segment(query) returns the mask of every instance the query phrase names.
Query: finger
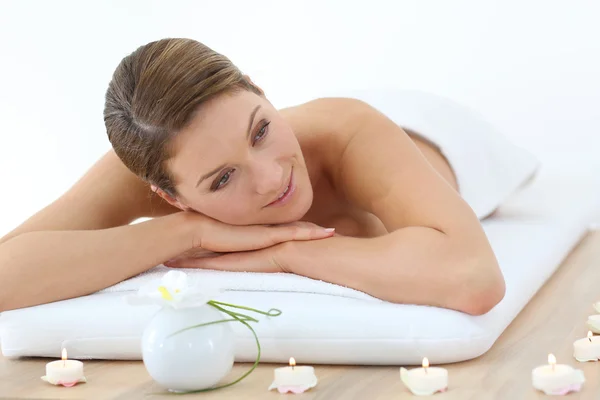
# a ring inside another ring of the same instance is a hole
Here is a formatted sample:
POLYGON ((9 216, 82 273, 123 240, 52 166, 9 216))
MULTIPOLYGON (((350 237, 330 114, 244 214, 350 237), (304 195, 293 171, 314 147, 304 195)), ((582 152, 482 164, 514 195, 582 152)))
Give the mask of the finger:
POLYGON ((325 238, 333 236, 335 233, 335 228, 325 228, 315 225, 311 226, 307 226, 303 227, 297 226, 282 227, 284 241, 291 240, 295 240, 299 241, 306 240, 311 240, 325 238))
POLYGON ((268 255, 268 250, 259 250, 256 251, 233 253, 208 260, 203 268, 208 268, 217 270, 243 272, 283 272, 279 265, 268 255))
POLYGON ((328 229, 313 225, 311 226, 300 226, 296 225, 278 226, 270 228, 255 226, 247 226, 245 232, 241 232, 235 228, 231 230, 231 234, 228 238, 229 243, 237 247, 242 244, 237 241, 244 242, 247 250, 256 250, 273 246, 284 242, 297 240, 299 241, 321 239, 330 237, 334 235, 335 229, 328 229))
POLYGON ((176 257, 174 258, 173 258, 163 262, 162 264, 168 267, 176 267, 184 260, 188 259, 188 257, 176 257))
POLYGON ((218 257, 222 254, 227 254, 225 253, 207 252, 197 255, 189 255, 186 253, 183 255, 177 256, 171 259, 164 261, 162 264, 169 267, 174 267, 187 261, 191 261, 206 258, 218 257))
MULTIPOLYGON (((207 265, 206 260, 209 258, 178 258, 180 259, 175 259, 164 262, 163 265, 170 268, 205 268, 207 265)), ((221 256, 217 256, 216 259, 221 256)))
POLYGON ((333 236, 335 232, 335 228, 323 228, 312 224, 309 226, 301 226, 297 225, 279 226, 271 229, 269 239, 272 243, 272 245, 288 241, 300 241, 320 239, 327 238, 333 236))
POLYGON ((205 226, 204 233, 200 235, 201 239, 194 242, 196 246, 215 252, 224 253, 224 252, 258 250, 270 247, 284 242, 298 240, 310 240, 327 238, 334 235, 334 230, 323 228, 313 224, 308 223, 304 226, 297 224, 286 226, 267 227, 258 225, 240 226, 231 225, 215 222, 213 226, 209 225, 205 226))

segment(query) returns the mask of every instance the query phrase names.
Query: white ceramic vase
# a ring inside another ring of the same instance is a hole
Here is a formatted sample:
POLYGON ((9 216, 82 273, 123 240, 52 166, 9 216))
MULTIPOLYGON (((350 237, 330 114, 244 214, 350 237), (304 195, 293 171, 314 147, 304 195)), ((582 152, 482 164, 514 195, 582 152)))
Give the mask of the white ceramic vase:
POLYGON ((230 318, 207 304, 198 307, 178 309, 170 307, 163 307, 153 318, 144 330, 142 338, 142 349, 143 361, 148 372, 156 382, 170 391, 181 392, 205 389, 216 386, 231 370, 234 362, 234 335, 229 322, 218 323, 187 330, 169 338, 166 337, 184 328, 203 323, 230 318))

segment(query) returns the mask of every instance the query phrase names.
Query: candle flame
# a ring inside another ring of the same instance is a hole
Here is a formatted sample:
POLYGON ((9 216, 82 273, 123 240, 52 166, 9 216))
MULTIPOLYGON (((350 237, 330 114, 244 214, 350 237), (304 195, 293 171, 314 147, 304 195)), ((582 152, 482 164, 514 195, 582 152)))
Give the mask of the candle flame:
POLYGON ((62 351, 62 358, 63 362, 65 360, 67 360, 67 352, 66 348, 63 348, 62 351))
POLYGON ((296 365, 296 362, 294 358, 292 356, 289 361, 289 365, 293 367, 296 365))
POLYGON ((590 339, 594 336, 593 335, 591 331, 588 331, 587 336, 587 337, 591 343, 592 339, 590 339))
POLYGON ((424 357, 426 358, 423 358, 422 364, 423 368, 427 369, 428 367, 429 369, 429 362, 428 358, 424 357))
POLYGON ((548 362, 551 366, 553 371, 554 371, 556 362, 557 362, 555 356, 553 354, 549 354, 548 357, 548 362))

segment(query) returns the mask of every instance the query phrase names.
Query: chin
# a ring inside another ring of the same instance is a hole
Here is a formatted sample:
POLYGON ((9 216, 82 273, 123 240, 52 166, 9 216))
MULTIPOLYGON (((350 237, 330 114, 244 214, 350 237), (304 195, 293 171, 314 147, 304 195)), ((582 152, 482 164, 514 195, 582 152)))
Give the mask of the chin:
POLYGON ((276 223, 280 224, 289 223, 301 220, 308 212, 312 205, 313 198, 312 187, 309 185, 307 185, 309 190, 302 190, 302 196, 299 197, 294 205, 288 209, 284 209, 278 210, 281 214, 276 223))
POLYGON ((295 222, 301 220, 307 213, 311 207, 313 198, 312 187, 308 186, 309 191, 303 190, 302 195, 297 198, 295 202, 287 207, 268 209, 262 209, 263 213, 261 213, 263 217, 260 222, 255 222, 255 224, 283 224, 295 222))

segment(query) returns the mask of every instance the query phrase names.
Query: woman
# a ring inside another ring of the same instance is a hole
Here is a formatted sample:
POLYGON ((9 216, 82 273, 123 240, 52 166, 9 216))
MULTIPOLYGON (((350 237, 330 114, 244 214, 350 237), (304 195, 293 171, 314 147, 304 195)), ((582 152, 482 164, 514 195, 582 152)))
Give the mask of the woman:
POLYGON ((493 252, 476 214, 461 197, 451 166, 433 146, 410 135, 367 103, 348 98, 324 98, 277 111, 257 86, 222 55, 191 39, 166 39, 144 45, 121 61, 108 87, 104 117, 112 148, 69 191, 0 240, 0 311, 35 305, 89 294, 133 276, 163 262, 168 266, 267 272, 288 272, 351 287, 391 302, 432 305, 476 315, 487 312, 504 297, 504 281, 493 252), (144 216, 147 221, 131 224, 144 216))

